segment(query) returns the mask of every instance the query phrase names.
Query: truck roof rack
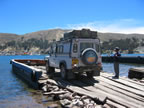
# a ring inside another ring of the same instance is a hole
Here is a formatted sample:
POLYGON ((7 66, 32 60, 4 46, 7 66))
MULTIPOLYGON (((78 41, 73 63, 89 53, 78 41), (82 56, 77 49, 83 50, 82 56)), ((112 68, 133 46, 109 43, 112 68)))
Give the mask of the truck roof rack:
POLYGON ((84 29, 80 30, 73 30, 72 32, 66 33, 65 32, 64 37, 60 40, 66 40, 76 38, 83 38, 96 39, 98 38, 97 33, 97 31, 90 31, 90 29, 84 29))

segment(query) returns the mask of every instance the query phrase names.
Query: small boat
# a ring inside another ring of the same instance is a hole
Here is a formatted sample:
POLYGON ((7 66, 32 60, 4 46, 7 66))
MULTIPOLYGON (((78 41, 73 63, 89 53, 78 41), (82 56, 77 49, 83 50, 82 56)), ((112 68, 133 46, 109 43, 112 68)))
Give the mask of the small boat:
POLYGON ((38 82, 39 78, 40 79, 42 75, 42 70, 40 69, 34 68, 34 66, 45 66, 45 62, 44 60, 32 59, 12 59, 10 62, 11 65, 12 63, 12 69, 13 73, 14 73, 20 77, 30 85, 34 88, 37 89, 41 88, 40 87, 39 83, 38 82))

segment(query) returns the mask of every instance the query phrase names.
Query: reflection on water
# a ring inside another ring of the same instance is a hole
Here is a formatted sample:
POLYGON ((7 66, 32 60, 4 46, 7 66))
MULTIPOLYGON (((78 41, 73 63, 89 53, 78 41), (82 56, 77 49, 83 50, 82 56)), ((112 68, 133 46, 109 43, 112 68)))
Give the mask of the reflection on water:
MULTIPOLYGON (((54 103, 54 102, 46 101, 49 100, 47 96, 44 96, 40 93, 34 93, 34 94, 29 91, 31 93, 21 95, 17 95, 14 97, 13 97, 6 99, 0 101, 0 108, 46 108, 50 105, 54 103)), ((55 103, 59 104, 59 102, 55 102, 55 103)))
MULTIPOLYGON (((9 63, 11 59, 42 59, 45 57, 43 56, 0 56, 0 108, 47 108, 48 105, 53 103, 53 102, 48 100, 51 100, 50 97, 44 96, 41 93, 41 92, 34 90, 28 87, 27 84, 26 84, 14 75, 11 71, 11 66, 9 63)), ((123 76, 127 76, 128 70, 128 69, 132 67, 137 67, 142 66, 144 65, 140 65, 124 64, 120 64, 120 75, 123 76)), ((113 63, 103 63, 103 70, 107 72, 113 72, 113 63)), ((54 102, 56 103, 58 103, 59 102, 54 102)))

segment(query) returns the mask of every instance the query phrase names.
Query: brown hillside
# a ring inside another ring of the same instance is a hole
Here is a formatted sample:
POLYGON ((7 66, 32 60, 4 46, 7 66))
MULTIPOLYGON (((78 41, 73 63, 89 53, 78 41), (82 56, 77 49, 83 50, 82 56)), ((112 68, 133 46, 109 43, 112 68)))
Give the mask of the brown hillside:
POLYGON ((7 33, 0 33, 0 44, 2 44, 6 42, 18 39, 20 36, 21 35, 7 33))
POLYGON ((26 40, 32 38, 41 39, 45 39, 43 40, 47 39, 45 40, 51 40, 56 39, 57 40, 61 37, 62 37, 64 33, 70 31, 70 30, 55 29, 49 29, 51 30, 46 30, 35 32, 30 33, 26 34, 23 35, 24 39, 26 40))
MULTIPOLYGON (((12 34, 4 33, 0 33, 0 44, 2 44, 6 42, 14 40, 19 41, 24 40, 22 41, 27 41, 25 40, 33 38, 39 39, 50 40, 56 39, 57 40, 62 37, 65 32, 73 31, 71 30, 55 29, 49 29, 51 30, 46 30, 40 31, 29 33, 22 35, 12 34)), ((140 39, 144 38, 144 34, 128 34, 112 33, 102 33, 98 32, 98 36, 101 40, 102 41, 106 41, 110 39, 117 40, 122 39, 135 37, 140 39)))
POLYGON ((101 40, 102 41, 106 41, 110 39, 115 40, 123 39, 135 37, 135 38, 142 39, 144 38, 144 34, 129 34, 115 33, 98 33, 98 35, 101 40))

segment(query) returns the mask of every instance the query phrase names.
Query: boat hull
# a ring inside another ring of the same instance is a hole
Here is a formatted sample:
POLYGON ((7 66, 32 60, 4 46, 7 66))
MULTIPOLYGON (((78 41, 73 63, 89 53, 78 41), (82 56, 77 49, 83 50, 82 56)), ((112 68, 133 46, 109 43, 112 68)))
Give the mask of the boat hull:
POLYGON ((16 60, 12 59, 10 63, 12 64, 12 69, 13 73, 14 73, 27 83, 27 84, 36 89, 39 89, 39 85, 40 86, 38 82, 38 81, 42 74, 42 71, 39 69, 34 68, 33 65, 45 65, 45 61, 43 60, 16 60))

